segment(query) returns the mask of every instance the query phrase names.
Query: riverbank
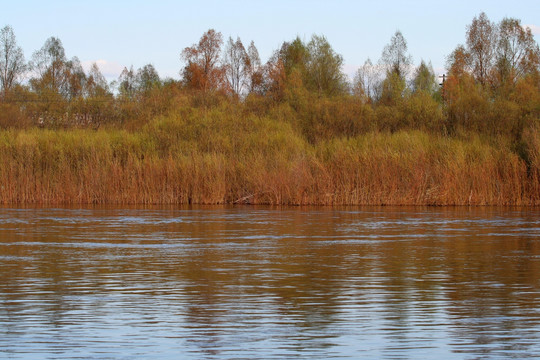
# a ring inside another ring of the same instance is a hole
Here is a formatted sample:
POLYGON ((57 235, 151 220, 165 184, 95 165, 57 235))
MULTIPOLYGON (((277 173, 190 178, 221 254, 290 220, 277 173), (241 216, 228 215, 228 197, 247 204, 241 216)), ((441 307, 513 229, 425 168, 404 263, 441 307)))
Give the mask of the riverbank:
MULTIPOLYGON (((531 31, 517 19, 507 18, 493 24, 483 12, 466 29, 466 42, 447 56, 446 73, 439 77, 427 61, 414 67, 403 34, 397 30, 377 63, 367 59, 352 78, 343 72, 344 60, 323 36, 314 34, 308 42, 298 37, 284 43, 263 63, 253 42, 246 49, 239 38, 225 42, 221 33, 211 28, 193 46, 182 49, 180 79, 162 79, 151 63, 138 69, 124 68, 117 80, 109 84, 96 63, 86 73, 77 57, 67 60, 60 38, 50 37, 26 67, 22 57, 10 59, 19 64, 11 79, 29 77, 28 82, 3 81, 0 96, 0 204, 239 204, 324 205, 540 205, 540 49, 531 31)), ((13 30, 7 25, 2 31, 11 47, 17 49, 13 30)))
POLYGON ((525 155, 519 155, 509 141, 476 135, 460 136, 442 136, 418 130, 400 131, 394 133, 373 131, 352 137, 335 138, 313 144, 298 134, 291 123, 274 118, 252 116, 235 119, 209 114, 201 117, 179 116, 158 117, 136 131, 113 129, 79 129, 49 130, 36 128, 0 131, 0 202, 5 204, 245 204, 314 205, 540 205, 540 138, 537 131, 528 135, 525 155))

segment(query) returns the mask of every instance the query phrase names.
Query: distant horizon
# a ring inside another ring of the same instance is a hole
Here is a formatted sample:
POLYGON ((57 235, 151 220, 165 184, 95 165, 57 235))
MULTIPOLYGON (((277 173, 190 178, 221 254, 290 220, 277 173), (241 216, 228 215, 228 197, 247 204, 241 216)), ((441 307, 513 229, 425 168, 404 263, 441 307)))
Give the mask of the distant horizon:
POLYGON ((198 42, 201 35, 210 28, 222 33, 224 39, 240 37, 245 46, 254 41, 263 63, 285 42, 298 37, 307 42, 313 34, 324 35, 337 53, 344 57, 343 72, 350 77, 369 57, 374 64, 379 60, 384 47, 397 29, 402 32, 408 44, 408 52, 413 56, 413 65, 418 66, 422 60, 431 63, 436 74, 444 74, 446 58, 456 46, 465 42, 466 26, 477 16, 484 11, 492 22, 498 22, 505 17, 518 18, 523 25, 531 28, 537 42, 540 35, 540 4, 529 0, 511 4, 494 1, 467 2, 459 1, 450 9, 444 9, 445 16, 440 16, 442 10, 433 8, 433 2, 415 1, 410 4, 393 1, 378 4, 349 1, 335 1, 331 7, 324 1, 275 1, 271 4, 261 3, 254 7, 252 2, 246 1, 221 2, 209 1, 206 6, 184 2, 162 1, 152 5, 142 1, 120 1, 110 4, 104 1, 74 3, 67 1, 57 0, 44 3, 36 1, 6 4, 0 15, 0 28, 9 25, 13 28, 19 46, 23 48, 26 62, 30 60, 34 52, 40 49, 50 36, 58 37, 62 42, 68 59, 77 56, 86 72, 95 61, 109 82, 117 79, 124 67, 137 69, 147 64, 153 64, 161 78, 180 79, 182 64, 180 54, 183 49, 198 42))

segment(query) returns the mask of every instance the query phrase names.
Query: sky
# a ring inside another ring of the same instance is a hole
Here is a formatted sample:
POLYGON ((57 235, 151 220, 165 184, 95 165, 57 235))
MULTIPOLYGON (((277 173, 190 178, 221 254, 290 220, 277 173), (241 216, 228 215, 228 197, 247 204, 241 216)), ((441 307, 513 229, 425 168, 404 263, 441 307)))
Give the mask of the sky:
POLYGON ((383 49, 397 30, 401 31, 408 44, 408 50, 417 66, 421 60, 430 62, 437 73, 443 73, 447 57, 457 45, 465 42, 466 28, 475 16, 484 11, 491 21, 498 22, 505 17, 519 18, 523 25, 530 26, 538 43, 540 39, 540 0, 500 1, 496 0, 409 1, 298 0, 178 1, 101 0, 87 1, 78 0, 14 1, 5 0, 0 11, 0 27, 11 25, 28 61, 50 36, 58 37, 62 42, 68 58, 77 56, 87 70, 95 61, 109 81, 117 78, 123 68, 132 66, 136 69, 148 64, 154 65, 161 77, 179 79, 182 65, 180 54, 184 48, 197 43, 203 33, 210 29, 221 32, 224 39, 240 37, 246 48, 253 39, 264 63, 283 42, 299 37, 307 43, 313 34, 324 35, 337 53, 344 57, 344 72, 351 76, 369 57, 374 63, 379 60, 383 49))

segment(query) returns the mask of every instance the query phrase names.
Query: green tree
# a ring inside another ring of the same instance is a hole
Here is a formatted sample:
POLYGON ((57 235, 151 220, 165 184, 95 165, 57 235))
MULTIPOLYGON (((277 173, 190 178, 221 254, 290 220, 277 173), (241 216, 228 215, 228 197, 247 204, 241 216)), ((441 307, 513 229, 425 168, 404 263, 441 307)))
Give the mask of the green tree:
POLYGON ((264 84, 265 93, 275 101, 280 101, 284 99, 286 92, 290 93, 292 92, 297 93, 305 88, 306 72, 309 54, 305 45, 298 36, 293 42, 284 42, 279 50, 275 51, 265 65, 265 79, 264 84))
POLYGON ((386 77, 382 83, 382 88, 381 97, 379 101, 384 105, 397 105, 402 102, 406 89, 406 83, 404 78, 397 73, 392 71, 387 73, 386 77))
POLYGON ((303 78, 306 71, 307 64, 309 60, 309 53, 307 47, 299 37, 297 37, 291 42, 284 42, 279 53, 279 57, 283 64, 286 75, 289 76, 293 71, 297 71, 303 78))
POLYGON ((414 93, 419 92, 424 92, 430 95, 432 95, 437 91, 438 87, 433 69, 430 63, 428 66, 422 59, 420 66, 416 69, 413 80, 412 85, 412 89, 414 93))
POLYGON ((137 70, 134 81, 135 81, 135 88, 138 93, 144 94, 149 92, 153 89, 161 87, 161 81, 158 72, 152 64, 148 64, 137 70))
POLYGON ((313 35, 310 41, 307 45, 308 59, 307 64, 307 84, 310 89, 318 93, 318 95, 333 96, 345 93, 347 86, 346 76, 341 71, 343 63, 343 57, 335 52, 327 40, 324 36, 313 35))

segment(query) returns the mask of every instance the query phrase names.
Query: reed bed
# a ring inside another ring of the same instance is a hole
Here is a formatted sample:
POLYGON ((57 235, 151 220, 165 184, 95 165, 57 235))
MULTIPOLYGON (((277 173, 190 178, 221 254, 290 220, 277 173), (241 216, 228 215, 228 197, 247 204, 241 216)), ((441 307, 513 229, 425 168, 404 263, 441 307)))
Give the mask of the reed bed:
POLYGON ((337 137, 315 143, 308 142, 294 127, 294 123, 278 117, 238 116, 221 111, 194 112, 158 117, 136 131, 112 129, 81 129, 49 130, 36 128, 0 131, 0 202, 4 204, 246 204, 310 205, 540 205, 540 135, 532 129, 525 134, 527 161, 516 153, 504 140, 483 139, 478 136, 462 137, 449 137, 418 130, 405 130, 392 133, 372 131, 350 137, 337 137))

